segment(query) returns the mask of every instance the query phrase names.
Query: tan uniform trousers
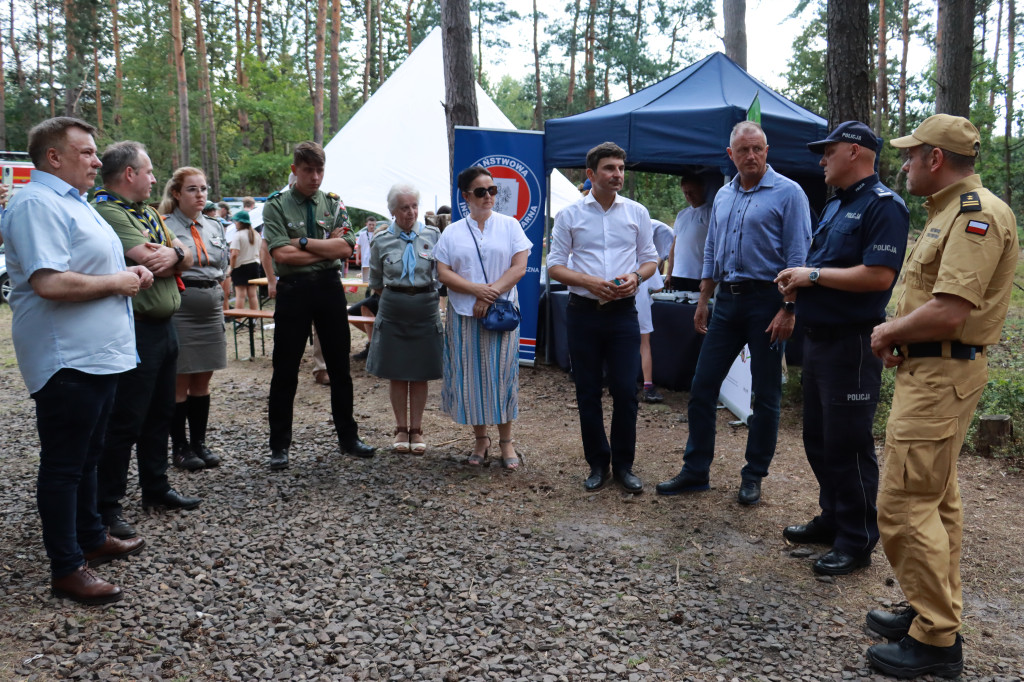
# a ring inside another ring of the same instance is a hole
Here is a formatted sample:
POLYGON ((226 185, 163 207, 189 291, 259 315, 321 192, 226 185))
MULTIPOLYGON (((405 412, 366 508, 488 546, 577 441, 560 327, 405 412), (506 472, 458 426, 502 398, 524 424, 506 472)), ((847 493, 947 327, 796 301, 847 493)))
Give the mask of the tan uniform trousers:
POLYGON ((908 601, 918 614, 910 629, 910 635, 919 642, 942 647, 953 645, 961 624, 962 598, 960 567, 963 514, 957 478, 957 459, 969 424, 987 380, 987 358, 981 355, 973 360, 942 358, 907 358, 897 369, 895 393, 886 433, 883 474, 878 499, 878 524, 885 553, 908 601))

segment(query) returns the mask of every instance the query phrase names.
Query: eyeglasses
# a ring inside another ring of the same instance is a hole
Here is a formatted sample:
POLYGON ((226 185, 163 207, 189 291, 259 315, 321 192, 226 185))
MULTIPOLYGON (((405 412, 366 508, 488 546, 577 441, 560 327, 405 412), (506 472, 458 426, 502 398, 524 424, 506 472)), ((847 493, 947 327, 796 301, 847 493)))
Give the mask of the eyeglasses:
POLYGON ((189 186, 184 188, 183 187, 183 191, 188 193, 195 194, 205 194, 209 191, 207 186, 189 186))
POLYGON ((486 188, 482 187, 477 187, 472 190, 472 194, 477 198, 482 198, 488 194, 494 196, 498 193, 498 189, 496 185, 491 186, 486 188))

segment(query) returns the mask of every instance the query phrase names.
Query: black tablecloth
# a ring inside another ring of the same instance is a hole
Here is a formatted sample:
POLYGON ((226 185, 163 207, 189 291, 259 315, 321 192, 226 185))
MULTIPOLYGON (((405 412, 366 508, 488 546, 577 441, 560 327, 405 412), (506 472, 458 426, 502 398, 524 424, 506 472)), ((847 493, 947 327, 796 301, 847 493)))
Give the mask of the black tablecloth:
POLYGON ((653 369, 653 380, 655 384, 676 391, 689 390, 704 337, 696 332, 693 325, 693 319, 696 309, 696 304, 654 301, 652 305, 652 321, 655 329, 651 335, 651 345, 653 369))

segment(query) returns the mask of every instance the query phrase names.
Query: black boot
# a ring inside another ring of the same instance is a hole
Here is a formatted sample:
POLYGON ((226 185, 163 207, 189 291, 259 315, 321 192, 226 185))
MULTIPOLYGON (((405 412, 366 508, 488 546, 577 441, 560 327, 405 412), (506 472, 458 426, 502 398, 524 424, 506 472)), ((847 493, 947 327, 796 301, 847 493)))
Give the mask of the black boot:
POLYGON ((191 437, 192 449, 195 455, 203 461, 206 468, 212 468, 218 466, 221 462, 221 458, 205 446, 206 431, 208 422, 210 405, 210 395, 205 396, 188 396, 186 401, 189 432, 191 437))
MULTIPOLYGON (((188 447, 188 440, 186 432, 187 404, 187 400, 175 403, 170 426, 170 434, 172 446, 172 453, 177 452, 188 447)), ((178 466, 176 462, 174 466, 178 466)))
POLYGON ((177 443, 172 446, 172 462, 175 467, 191 471, 195 471, 205 467, 204 461, 195 454, 187 442, 182 443, 177 443))

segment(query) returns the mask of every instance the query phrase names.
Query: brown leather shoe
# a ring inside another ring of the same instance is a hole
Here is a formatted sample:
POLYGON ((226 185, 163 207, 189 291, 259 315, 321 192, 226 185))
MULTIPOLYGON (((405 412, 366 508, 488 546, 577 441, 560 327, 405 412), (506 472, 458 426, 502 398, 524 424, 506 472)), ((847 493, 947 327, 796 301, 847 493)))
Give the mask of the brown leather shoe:
POLYGON ((314 372, 314 379, 315 383, 322 385, 330 385, 330 379, 327 370, 318 370, 314 372))
POLYGON ((106 541, 101 546, 90 552, 85 553, 84 557, 89 567, 93 568, 113 560, 127 557, 139 553, 145 545, 145 540, 140 537, 125 539, 120 539, 108 533, 106 541))
POLYGON ((111 603, 123 599, 123 594, 120 588, 96 576, 84 564, 70 574, 52 581, 51 588, 53 596, 72 600, 84 604, 94 605, 111 603))

